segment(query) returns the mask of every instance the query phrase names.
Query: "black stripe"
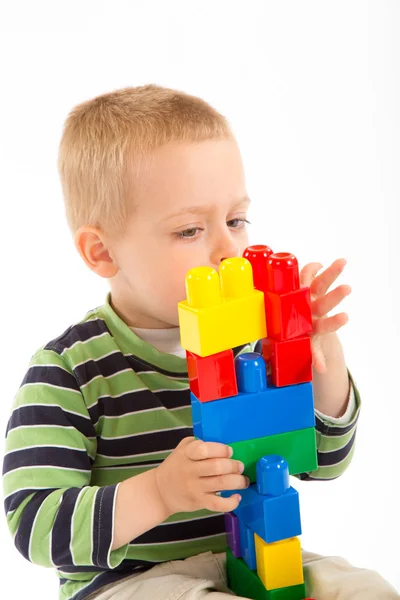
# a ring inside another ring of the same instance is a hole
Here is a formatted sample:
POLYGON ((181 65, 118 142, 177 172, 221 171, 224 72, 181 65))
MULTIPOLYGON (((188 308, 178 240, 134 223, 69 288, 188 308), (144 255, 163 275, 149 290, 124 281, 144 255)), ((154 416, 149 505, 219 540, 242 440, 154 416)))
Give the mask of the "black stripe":
POLYGON ((67 565, 73 565, 73 558, 69 547, 71 539, 71 525, 72 517, 78 496, 81 491, 81 488, 69 488, 64 493, 52 528, 51 537, 51 554, 54 564, 59 567, 63 567, 67 565))
POLYGON ((356 426, 359 416, 359 412, 356 417, 352 423, 346 426, 338 426, 332 425, 323 421, 317 414, 315 416, 316 422, 315 426, 317 431, 326 436, 340 436, 345 434, 351 431, 356 426))
POLYGON ((108 551, 111 544, 113 524, 113 506, 115 493, 117 484, 101 487, 96 495, 93 520, 93 533, 92 540, 93 544, 92 557, 93 564, 103 568, 107 568, 108 551))
POLYGON ((108 396, 103 396, 98 399, 98 402, 89 409, 89 414, 93 423, 97 423, 101 416, 107 416, 114 417, 150 409, 165 408, 169 410, 177 408, 190 407, 190 389, 172 390, 154 392, 147 389, 128 392, 116 398, 108 396))
POLYGON ((74 373, 76 378, 81 386, 88 384, 93 379, 98 376, 107 377, 113 376, 126 369, 130 369, 135 372, 146 372, 153 371, 170 377, 173 376, 184 379, 188 377, 187 371, 179 373, 171 372, 149 363, 132 355, 124 356, 121 352, 117 351, 109 355, 98 359, 90 359, 79 365, 74 368, 74 373))
POLYGON ((305 481, 332 481, 338 478, 340 475, 334 476, 336 477, 326 478, 319 478, 311 476, 310 475, 306 473, 303 473, 295 476, 298 477, 299 477, 300 480, 305 481))
POLYGON ((117 470, 120 468, 138 467, 138 466, 142 467, 153 466, 153 465, 157 466, 161 464, 162 460, 158 459, 159 460, 146 460, 142 463, 134 462, 119 464, 103 466, 98 466, 94 465, 93 469, 94 471, 105 470, 113 470, 113 469, 117 470))
POLYGON ((225 533, 224 515, 212 515, 203 518, 180 523, 169 523, 158 526, 148 531, 131 542, 132 545, 149 544, 155 544, 165 542, 181 541, 225 533))
MULTIPOLYGON (((4 504, 6 514, 18 508, 19 505, 29 496, 37 492, 37 488, 33 489, 28 489, 19 491, 12 494, 5 499, 4 504)), ((54 488, 49 491, 53 491, 57 488, 54 488)))
MULTIPOLYGON (((104 586, 116 582, 136 573, 138 574, 149 569, 157 563, 148 563, 148 567, 144 565, 135 569, 127 569, 124 571, 120 571, 117 569, 109 570, 97 577, 95 581, 90 584, 71 598, 71 600, 83 600, 88 597, 92 593, 97 591, 104 586)), ((60 584, 67 580, 60 579, 60 584)))
POLYGON ((72 325, 65 330, 62 334, 47 344, 44 348, 46 350, 52 350, 60 354, 66 349, 71 347, 75 343, 79 341, 83 342, 95 336, 106 332, 110 333, 103 319, 96 319, 91 321, 72 325))
POLYGON ((356 432, 355 430, 352 436, 345 446, 337 450, 326 452, 317 452, 318 466, 333 466, 337 464, 346 458, 351 450, 354 444, 356 436, 356 432))
POLYGON ((36 366, 31 366, 28 370, 21 384, 21 387, 26 384, 39 383, 43 383, 66 388, 77 391, 81 391, 75 378, 71 373, 56 365, 38 365, 36 366))
POLYGON ((61 406, 31 405, 27 405, 14 409, 7 426, 6 436, 11 429, 21 426, 31 426, 50 425, 67 427, 71 426, 78 430, 83 435, 88 438, 92 437, 96 437, 96 432, 90 419, 76 414, 63 411, 61 406))
POLYGON ((32 448, 17 450, 9 453, 5 456, 3 464, 3 475, 11 471, 20 467, 37 466, 53 466, 91 471, 91 466, 93 462, 87 454, 86 450, 75 450, 67 448, 43 447, 32 448))
POLYGON ((119 439, 106 440, 102 438, 98 439, 97 453, 108 456, 117 457, 123 457, 138 454, 145 454, 153 452, 164 452, 175 448, 181 440, 188 436, 193 435, 193 428, 189 427, 183 427, 182 429, 174 430, 167 430, 159 432, 147 433, 142 434, 119 439))
MULTIPOLYGON (((125 573, 130 574, 140 568, 146 567, 150 568, 159 563, 155 562, 150 562, 141 560, 131 559, 124 559, 118 566, 113 569, 114 572, 125 573)), ((67 565, 62 567, 61 571, 64 573, 76 574, 90 572, 97 573, 104 572, 108 572, 111 570, 108 568, 103 568, 96 566, 81 566, 67 565)))
POLYGON ((32 527, 37 513, 45 499, 54 491, 51 489, 45 489, 37 492, 24 508, 20 521, 17 532, 14 539, 15 545, 22 555, 29 561, 29 546, 32 527))

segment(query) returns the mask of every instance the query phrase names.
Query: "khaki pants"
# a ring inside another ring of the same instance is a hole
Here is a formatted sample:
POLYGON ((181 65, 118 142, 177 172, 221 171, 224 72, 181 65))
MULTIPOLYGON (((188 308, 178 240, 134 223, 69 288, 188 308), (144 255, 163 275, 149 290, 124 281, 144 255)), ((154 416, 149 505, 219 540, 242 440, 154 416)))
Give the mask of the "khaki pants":
MULTIPOLYGON (((208 552, 187 559, 163 563, 142 574, 130 576, 119 582, 105 586, 95 593, 87 597, 87 600, 146 600, 227 600, 234 595, 227 589, 225 566, 225 553, 215 554, 208 552)), ((318 600, 388 600, 400 598, 396 590, 376 572, 351 566, 346 560, 338 557, 326 557, 303 551, 303 559, 308 597, 318 600)))

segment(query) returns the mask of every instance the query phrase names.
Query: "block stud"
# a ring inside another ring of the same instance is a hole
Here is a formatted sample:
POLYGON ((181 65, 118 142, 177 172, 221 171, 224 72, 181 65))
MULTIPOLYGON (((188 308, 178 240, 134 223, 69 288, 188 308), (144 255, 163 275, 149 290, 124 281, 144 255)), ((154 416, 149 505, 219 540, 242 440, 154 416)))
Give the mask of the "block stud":
POLYGON ((267 386, 266 365, 264 360, 259 353, 244 353, 236 357, 235 361, 236 379, 237 379, 238 391, 244 393, 256 393, 265 390, 267 386))
POLYGON ((273 253, 272 249, 265 245, 254 245, 246 248, 242 256, 247 259, 251 263, 253 271, 253 279, 255 288, 261 291, 265 291, 267 284, 267 265, 269 256, 273 253))
POLYGON ((240 298, 251 295, 254 291, 253 274, 251 264, 247 259, 240 257, 235 257, 233 258, 225 259, 220 266, 220 274, 222 295, 227 298, 240 298))
POLYGON ((276 455, 267 455, 258 460, 256 467, 257 489, 259 494, 264 495, 280 496, 286 492, 290 487, 288 463, 286 461, 283 457, 276 455))
POLYGON ((219 278, 217 271, 210 267, 197 267, 192 269, 187 273, 186 280, 186 286, 187 300, 190 307, 197 308, 207 308, 212 306, 221 304, 222 301, 219 278))
POLYGON ((267 266, 267 287, 268 291, 280 294, 291 292, 299 289, 300 285, 298 262, 296 258, 292 253, 283 253, 270 254, 267 266))

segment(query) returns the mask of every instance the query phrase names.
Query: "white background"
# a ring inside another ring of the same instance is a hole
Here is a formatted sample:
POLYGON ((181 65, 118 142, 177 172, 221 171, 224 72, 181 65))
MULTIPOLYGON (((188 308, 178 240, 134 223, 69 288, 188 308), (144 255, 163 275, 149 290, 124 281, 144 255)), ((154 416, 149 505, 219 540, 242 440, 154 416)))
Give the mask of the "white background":
MULTIPOLYGON (((377 569, 400 590, 399 440, 399 277, 400 51, 400 2, 359 0, 273 2, 261 1, 107 1, 9 2, 0 2, 0 61, 1 334, 1 382, 0 427, 4 432, 12 400, 33 352, 105 299, 106 284, 88 271, 74 250, 65 222, 56 168, 57 149, 63 121, 74 104, 115 88, 154 82, 202 96, 229 118, 241 144, 253 206, 251 241, 294 252, 302 264, 313 259, 326 265, 337 257, 345 256, 349 261, 343 280, 355 290, 345 304, 351 318, 342 335, 348 362, 362 393, 364 407, 359 426, 356 456, 347 473, 334 483, 297 484, 301 497, 304 547, 317 552, 342 555, 358 565, 377 569)), ((54 573, 27 563, 14 549, 2 518, 0 528, 1 597, 55 599, 58 587, 54 573)))

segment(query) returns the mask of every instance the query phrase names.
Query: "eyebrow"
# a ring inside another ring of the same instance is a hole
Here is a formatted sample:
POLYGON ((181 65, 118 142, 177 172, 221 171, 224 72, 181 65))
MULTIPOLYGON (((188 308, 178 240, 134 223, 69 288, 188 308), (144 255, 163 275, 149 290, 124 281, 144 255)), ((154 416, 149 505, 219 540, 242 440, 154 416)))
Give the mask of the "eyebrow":
MULTIPOLYGON (((213 207, 214 209, 215 204, 208 204, 206 205, 194 205, 180 210, 171 214, 166 217, 167 219, 171 219, 175 217, 184 215, 189 214, 203 214, 209 212, 213 207)), ((244 198, 238 199, 232 207, 232 210, 239 206, 243 204, 249 205, 251 201, 249 197, 245 196, 244 198)))

